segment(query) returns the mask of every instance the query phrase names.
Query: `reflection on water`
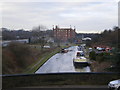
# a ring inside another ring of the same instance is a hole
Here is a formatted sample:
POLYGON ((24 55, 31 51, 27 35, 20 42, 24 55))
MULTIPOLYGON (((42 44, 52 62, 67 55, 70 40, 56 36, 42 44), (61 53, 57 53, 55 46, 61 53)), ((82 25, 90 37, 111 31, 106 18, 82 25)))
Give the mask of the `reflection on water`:
POLYGON ((90 67, 88 65, 87 67, 83 67, 75 68, 75 71, 78 72, 91 72, 90 67))

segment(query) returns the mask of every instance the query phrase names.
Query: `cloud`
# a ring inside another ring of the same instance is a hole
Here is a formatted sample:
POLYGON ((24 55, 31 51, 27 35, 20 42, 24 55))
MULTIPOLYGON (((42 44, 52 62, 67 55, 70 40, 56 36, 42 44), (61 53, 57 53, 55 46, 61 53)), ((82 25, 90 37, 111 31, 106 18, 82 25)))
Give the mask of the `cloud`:
POLYGON ((83 31, 88 32, 92 31, 93 32, 99 32, 104 29, 114 27, 112 26, 117 25, 117 14, 118 16, 117 9, 117 2, 109 2, 113 0, 105 0, 105 2, 101 0, 97 0, 100 2, 87 2, 89 0, 85 0, 86 2, 13 2, 3 3, 3 7, 2 9, 3 13, 2 17, 3 21, 3 27, 5 27, 17 29, 23 28, 26 29, 32 29, 33 26, 38 26, 36 25, 42 24, 49 28, 52 28, 52 25, 60 24, 58 25, 62 26, 67 26, 65 27, 72 25, 72 26, 76 26, 77 30, 77 32, 83 31))
POLYGON ((1 0, 1 2, 118 2, 120 0, 83 0, 85 1, 81 0, 43 0, 45 1, 41 0, 1 0))

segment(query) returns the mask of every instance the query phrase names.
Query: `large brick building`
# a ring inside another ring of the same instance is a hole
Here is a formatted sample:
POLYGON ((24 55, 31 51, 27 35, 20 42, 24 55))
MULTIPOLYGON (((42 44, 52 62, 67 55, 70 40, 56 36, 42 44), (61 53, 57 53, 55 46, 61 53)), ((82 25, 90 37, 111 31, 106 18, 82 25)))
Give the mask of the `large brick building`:
POLYGON ((70 26, 70 28, 59 28, 56 24, 55 28, 53 27, 54 38, 57 40, 63 41, 64 42, 68 40, 76 38, 75 37, 75 27, 73 30, 70 26))

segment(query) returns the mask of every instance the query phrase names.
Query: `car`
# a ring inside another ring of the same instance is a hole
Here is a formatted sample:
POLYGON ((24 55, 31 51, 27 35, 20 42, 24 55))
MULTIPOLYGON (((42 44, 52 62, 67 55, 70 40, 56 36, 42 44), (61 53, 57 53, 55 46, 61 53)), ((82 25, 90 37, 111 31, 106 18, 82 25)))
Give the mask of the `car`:
POLYGON ((102 48, 101 47, 97 47, 98 52, 99 51, 102 51, 102 48))
POLYGON ((63 49, 62 48, 61 53, 67 53, 69 51, 67 49, 63 49))
POLYGON ((109 90, 120 90, 120 79, 116 80, 114 80, 109 82, 108 86, 109 90))

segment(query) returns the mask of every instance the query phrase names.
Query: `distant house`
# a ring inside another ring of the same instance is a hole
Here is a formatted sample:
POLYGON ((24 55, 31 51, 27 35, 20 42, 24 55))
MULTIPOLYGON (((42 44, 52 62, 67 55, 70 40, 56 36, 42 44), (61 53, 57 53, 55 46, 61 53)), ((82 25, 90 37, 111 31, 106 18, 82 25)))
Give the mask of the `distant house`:
POLYGON ((75 31, 75 27, 73 30, 70 26, 70 28, 59 28, 57 25, 54 29, 54 26, 53 29, 54 39, 56 39, 64 42, 70 39, 76 38, 75 37, 75 33, 76 35, 75 31))

